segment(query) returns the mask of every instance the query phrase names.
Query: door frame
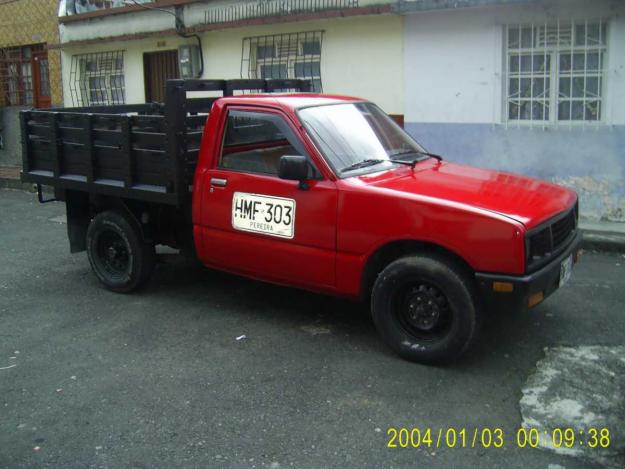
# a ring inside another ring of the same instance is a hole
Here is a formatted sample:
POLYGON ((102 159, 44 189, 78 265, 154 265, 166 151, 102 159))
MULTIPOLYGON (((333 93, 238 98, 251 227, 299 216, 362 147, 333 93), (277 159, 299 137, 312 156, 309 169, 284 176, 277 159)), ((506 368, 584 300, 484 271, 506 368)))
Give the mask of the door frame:
POLYGON ((42 59, 45 59, 48 64, 47 74, 48 76, 48 90, 51 94, 50 74, 48 53, 47 49, 42 51, 31 51, 31 64, 33 84, 33 105, 37 108, 47 108, 51 107, 51 95, 46 96, 40 95, 42 77, 41 79, 41 71, 40 64, 42 59))
MULTIPOLYGON (((157 100, 153 99, 154 93, 149 75, 150 69, 150 60, 160 54, 163 55, 168 53, 175 54, 175 78, 179 78, 178 59, 178 49, 165 49, 167 50, 162 50, 143 52, 143 63, 144 85, 144 99, 146 103, 151 102, 160 102, 157 100)), ((165 88, 163 85, 163 98, 165 93, 165 88)), ((166 82, 167 79, 163 80, 166 82)))

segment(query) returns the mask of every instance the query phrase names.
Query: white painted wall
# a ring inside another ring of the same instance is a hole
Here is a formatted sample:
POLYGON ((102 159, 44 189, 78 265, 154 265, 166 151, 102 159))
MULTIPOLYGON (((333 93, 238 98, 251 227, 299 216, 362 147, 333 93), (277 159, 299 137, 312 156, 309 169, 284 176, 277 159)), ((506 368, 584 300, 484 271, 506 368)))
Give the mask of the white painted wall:
POLYGON ((625 124, 625 5, 621 5, 618 11, 618 16, 613 16, 609 24, 611 28, 609 39, 608 70, 607 79, 607 94, 608 98, 606 111, 609 117, 609 122, 613 124, 625 124))
POLYGON ((321 67, 324 92, 357 96, 375 101, 389 113, 403 114, 402 89, 402 18, 395 16, 367 16, 321 21, 294 23, 239 29, 216 31, 204 35, 206 77, 236 78, 240 78, 241 56, 241 45, 244 37, 302 31, 324 30, 321 67))
MULTIPOLYGON (((241 52, 243 37, 315 30, 324 30, 321 68, 324 92, 359 96, 376 102, 388 113, 403 114, 402 31, 403 19, 394 15, 365 16, 306 22, 276 24, 256 27, 220 30, 201 34, 203 45, 205 65, 204 78, 241 78, 241 52)), ((70 78, 71 55, 100 51, 125 50, 125 69, 126 99, 128 103, 144 103, 143 52, 174 49, 184 43, 195 43, 194 39, 185 39, 175 36, 170 37, 120 42, 107 42, 96 45, 63 48, 62 53, 63 77, 65 106, 72 106, 69 84, 70 78), (167 44, 158 48, 157 43, 163 41, 167 44)))
POLYGON ((124 72, 126 95, 126 104, 145 103, 144 75, 143 70, 143 53, 156 51, 176 49, 179 45, 187 43, 194 43, 193 39, 186 39, 173 36, 161 39, 119 42, 104 42, 100 44, 63 49, 61 50, 64 106, 69 107, 73 106, 70 83, 74 78, 71 72, 71 56, 78 54, 124 50, 124 72), (158 41, 165 42, 164 46, 157 46, 158 41))
MULTIPOLYGON (((59 25, 61 43, 96 38, 107 38, 127 34, 157 31, 174 28, 174 16, 163 12, 163 10, 174 12, 174 7, 161 7, 160 11, 149 11, 154 5, 146 4, 145 9, 130 13, 92 18, 84 21, 63 23, 59 25)), ((205 15, 207 11, 220 10, 239 5, 250 4, 254 6, 263 0, 245 0, 241 1, 223 0, 205 0, 207 1, 193 3, 182 6, 184 20, 187 27, 205 24, 205 15)), ((376 6, 393 3, 395 0, 358 0, 358 7, 376 6)), ((273 3, 280 0, 272 0, 273 3)))
POLYGON ((565 0, 537 5, 516 5, 440 11, 406 15, 404 29, 404 72, 405 118, 407 122, 454 123, 502 123, 503 57, 503 36, 505 24, 529 22, 552 22, 559 20, 608 18, 609 35, 608 42, 608 69, 606 75, 606 124, 625 124, 625 106, 619 103, 625 102, 625 6, 623 2, 598 0, 592 2, 576 0, 565 0))

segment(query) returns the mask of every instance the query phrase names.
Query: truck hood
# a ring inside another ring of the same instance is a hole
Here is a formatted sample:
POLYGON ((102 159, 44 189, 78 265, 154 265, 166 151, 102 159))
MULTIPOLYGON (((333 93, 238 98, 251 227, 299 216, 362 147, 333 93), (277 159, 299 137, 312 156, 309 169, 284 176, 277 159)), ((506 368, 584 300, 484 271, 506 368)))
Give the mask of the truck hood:
POLYGON ((530 229, 557 214, 569 208, 575 203, 577 196, 574 191, 542 180, 509 173, 476 168, 458 164, 429 160, 417 164, 414 170, 404 167, 378 173, 356 177, 362 183, 402 193, 429 197, 480 208, 514 219, 530 229))

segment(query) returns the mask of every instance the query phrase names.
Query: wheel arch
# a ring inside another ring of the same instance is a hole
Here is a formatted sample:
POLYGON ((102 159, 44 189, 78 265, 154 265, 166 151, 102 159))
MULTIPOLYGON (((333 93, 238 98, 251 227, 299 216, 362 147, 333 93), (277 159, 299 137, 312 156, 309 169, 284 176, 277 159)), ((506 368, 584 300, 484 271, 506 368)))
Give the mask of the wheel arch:
POLYGON ((132 206, 131 202, 125 199, 117 197, 97 196, 92 200, 92 218, 102 212, 110 210, 115 211, 126 218, 129 223, 135 228, 144 240, 149 241, 151 237, 151 233, 146 224, 141 223, 141 215, 144 211, 149 212, 147 205, 141 204, 136 204, 132 206))
POLYGON ((86 250, 86 236, 89 225, 95 216, 102 212, 109 210, 116 211, 126 219, 138 232, 142 238, 147 240, 151 234, 145 225, 140 222, 141 214, 142 211, 140 206, 133 209, 129 201, 121 198, 107 196, 95 195, 80 191, 68 190, 63 192, 61 200, 65 200, 68 232, 68 237, 70 245, 70 252, 74 253, 81 252, 86 250))
POLYGON ((366 301, 370 300, 371 291, 377 277, 382 270, 392 262, 398 259, 409 255, 426 254, 434 254, 445 259, 459 267, 473 278, 475 271, 465 259, 457 253, 443 246, 433 242, 411 239, 402 239, 388 242, 378 247, 368 256, 363 269, 361 277, 361 298, 366 301))

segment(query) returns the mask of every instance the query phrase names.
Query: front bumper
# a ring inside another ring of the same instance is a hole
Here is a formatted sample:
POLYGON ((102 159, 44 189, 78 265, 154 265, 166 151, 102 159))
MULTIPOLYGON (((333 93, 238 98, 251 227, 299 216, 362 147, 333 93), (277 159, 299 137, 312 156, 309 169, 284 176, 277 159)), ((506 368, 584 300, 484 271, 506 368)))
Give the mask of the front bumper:
POLYGON ((568 256, 572 255, 574 265, 578 261, 582 239, 582 235, 579 230, 565 250, 547 264, 535 272, 524 276, 513 276, 500 274, 476 273, 477 284, 484 304, 490 308, 527 309, 541 302, 559 287, 561 267, 562 263, 568 256), (505 285, 505 291, 496 291, 497 287, 501 287, 505 285))

